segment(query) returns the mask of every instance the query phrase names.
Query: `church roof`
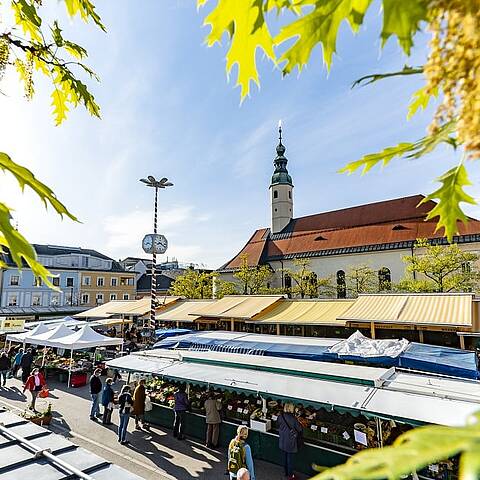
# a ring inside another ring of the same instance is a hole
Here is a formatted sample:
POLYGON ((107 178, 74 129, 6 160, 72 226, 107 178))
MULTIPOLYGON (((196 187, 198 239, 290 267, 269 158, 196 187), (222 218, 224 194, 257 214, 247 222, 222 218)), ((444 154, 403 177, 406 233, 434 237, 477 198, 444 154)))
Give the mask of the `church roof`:
MULTIPOLYGON (((271 234, 270 229, 260 229, 255 232, 244 247, 235 257, 220 268, 220 270, 231 270, 240 267, 242 255, 247 255, 248 263, 253 266, 275 260, 299 257, 308 257, 354 253, 391 249, 410 248, 417 238, 437 239, 441 242, 446 241, 443 237, 443 229, 436 232, 436 219, 425 220, 427 213, 436 205, 432 200, 416 207, 424 198, 423 194, 373 203, 293 219, 280 233, 271 234)), ((465 242, 480 241, 480 221, 470 218, 468 224, 458 223, 458 236, 453 240, 460 243, 465 242)))

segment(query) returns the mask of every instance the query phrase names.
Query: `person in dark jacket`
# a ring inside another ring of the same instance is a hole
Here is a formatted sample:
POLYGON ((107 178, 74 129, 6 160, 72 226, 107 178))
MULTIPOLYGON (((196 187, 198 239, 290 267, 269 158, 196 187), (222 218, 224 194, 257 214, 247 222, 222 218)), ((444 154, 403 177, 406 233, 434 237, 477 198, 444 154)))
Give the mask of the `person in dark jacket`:
POLYGON ((181 441, 184 437, 184 433, 186 413, 189 408, 189 401, 183 385, 182 384, 174 395, 175 406, 174 404, 174 412, 175 416, 174 423, 173 435, 181 441))
POLYGON ((94 373, 90 378, 89 384, 92 403, 90 413, 90 419, 96 421, 96 417, 100 416, 99 402, 100 400, 100 393, 102 390, 102 383, 100 378, 101 374, 101 370, 97 368, 94 373))
POLYGON ((129 443, 126 439, 126 437, 129 420, 133 405, 133 398, 130 392, 130 388, 128 385, 124 385, 122 388, 118 401, 119 401, 119 411, 120 419, 118 431, 118 441, 124 445, 129 443))
POLYGON ((303 429, 301 425, 294 414, 295 408, 292 403, 285 403, 283 412, 278 416, 277 421, 279 433, 279 447, 283 454, 285 476, 287 476, 288 480, 294 480, 295 476, 293 470, 294 454, 298 452, 299 445, 299 441, 302 437, 303 429))
POLYGON ((21 363, 22 358, 24 354, 23 348, 20 348, 16 354, 14 358, 14 360, 12 370, 12 374, 14 378, 15 378, 19 369, 20 369, 21 363))
POLYGON ((145 379, 140 379, 139 383, 136 387, 133 394, 133 410, 132 412, 135 416, 135 425, 136 429, 140 429, 140 421, 144 427, 144 422, 145 406, 146 396, 145 379))
POLYGON ((22 357, 20 365, 21 365, 22 371, 22 382, 25 383, 30 375, 33 362, 34 358, 31 349, 28 349, 24 355, 22 357))
POLYGON ((102 393, 101 403, 104 408, 103 419, 102 423, 106 425, 111 425, 111 418, 113 409, 114 401, 114 392, 112 386, 113 380, 110 378, 108 378, 105 383, 102 393))
POLYGON ((7 376, 11 368, 11 362, 6 352, 2 352, 0 356, 0 384, 5 387, 6 386, 6 382, 7 376), (3 383, 2 381, 3 378, 3 383))

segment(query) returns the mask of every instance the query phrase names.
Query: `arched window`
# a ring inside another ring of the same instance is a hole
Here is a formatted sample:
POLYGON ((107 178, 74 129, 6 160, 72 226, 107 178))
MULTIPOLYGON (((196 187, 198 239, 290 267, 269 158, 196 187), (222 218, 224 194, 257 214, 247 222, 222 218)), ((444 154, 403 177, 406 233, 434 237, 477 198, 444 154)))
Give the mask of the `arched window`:
POLYGON ((471 266, 470 262, 465 262, 461 264, 462 272, 462 273, 466 274, 467 273, 471 273, 471 266))
POLYGON ((278 191, 276 190, 274 190, 274 198, 278 198, 278 191))
POLYGON ((292 284, 292 280, 289 274, 285 274, 284 277, 284 285, 285 289, 291 289, 292 284))
POLYGON ((289 191, 288 194, 290 200, 292 197, 291 193, 293 192, 289 191))
POLYGON ((346 288, 345 273, 343 270, 339 270, 336 275, 337 279, 337 298, 346 298, 346 288))
POLYGON ((379 287, 379 291, 382 291, 391 290, 391 273, 389 269, 385 267, 383 267, 378 271, 379 287))
POLYGON ((318 297, 318 278, 316 273, 312 272, 309 277, 308 280, 309 285, 308 292, 310 298, 314 298, 318 297))

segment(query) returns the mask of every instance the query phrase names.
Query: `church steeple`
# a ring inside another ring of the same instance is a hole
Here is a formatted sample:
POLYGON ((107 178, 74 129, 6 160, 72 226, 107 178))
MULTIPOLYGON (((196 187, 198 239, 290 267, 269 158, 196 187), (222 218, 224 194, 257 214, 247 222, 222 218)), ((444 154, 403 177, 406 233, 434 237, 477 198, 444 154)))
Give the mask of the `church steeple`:
POLYGON ((287 167, 288 159, 284 156, 286 149, 282 142, 282 125, 280 120, 279 122, 279 143, 276 148, 277 155, 273 162, 275 167, 273 176, 272 174, 271 186, 278 184, 285 184, 293 186, 292 179, 288 172, 287 167))
POLYGON ((277 233, 283 230, 288 224, 293 217, 293 184, 292 179, 288 172, 287 167, 288 159, 284 156, 286 149, 282 142, 282 125, 280 120, 279 125, 279 142, 276 148, 277 155, 274 161, 274 172, 272 176, 270 187, 271 195, 271 202, 272 224, 271 229, 272 233, 277 233))

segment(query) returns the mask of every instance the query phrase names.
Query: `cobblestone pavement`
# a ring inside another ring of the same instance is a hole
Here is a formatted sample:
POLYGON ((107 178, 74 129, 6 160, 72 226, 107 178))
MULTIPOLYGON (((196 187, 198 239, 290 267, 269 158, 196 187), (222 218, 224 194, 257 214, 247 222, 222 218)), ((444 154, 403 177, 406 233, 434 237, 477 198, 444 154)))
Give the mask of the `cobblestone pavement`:
MULTIPOLYGON (((48 400, 52 405, 54 416, 51 426, 52 430, 63 435, 76 444, 100 455, 110 461, 147 479, 165 480, 169 479, 187 480, 194 479, 229 480, 225 474, 226 462, 226 449, 213 450, 208 449, 200 442, 193 440, 179 441, 172 437, 171 430, 151 426, 150 431, 135 430, 133 418, 128 426, 130 445, 122 446, 117 441, 118 414, 114 412, 112 420, 115 425, 105 426, 89 419, 89 411, 90 405, 88 387, 74 388, 67 389, 65 384, 49 382, 51 396, 48 400)), ((26 410, 27 398, 23 395, 21 382, 16 379, 8 379, 6 388, 0 388, 0 404, 13 409, 26 410)), ((255 461, 256 475, 258 480, 284 479, 281 467, 261 461, 255 461)), ((47 408, 47 400, 37 399, 37 409, 47 408)))

